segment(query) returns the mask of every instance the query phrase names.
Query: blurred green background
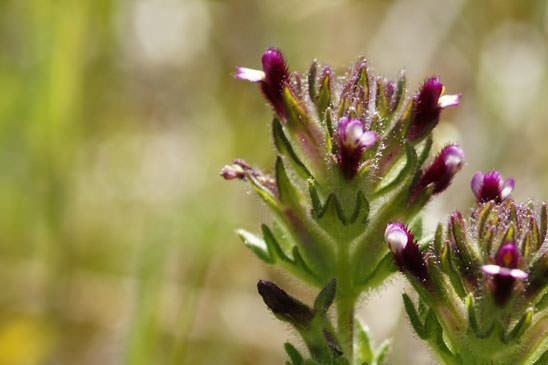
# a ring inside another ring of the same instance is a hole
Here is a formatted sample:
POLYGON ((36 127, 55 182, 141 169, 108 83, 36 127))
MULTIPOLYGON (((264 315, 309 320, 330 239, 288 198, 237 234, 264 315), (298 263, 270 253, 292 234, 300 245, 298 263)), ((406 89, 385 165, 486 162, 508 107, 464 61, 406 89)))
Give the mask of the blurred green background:
MULTIPOLYGON (((548 2, 544 0, 332 0, 268 1, 246 0, 4 0, 0 2, 0 271, 0 365, 63 364, 282 364, 285 358, 282 342, 297 339, 288 327, 273 319, 256 293, 255 283, 259 278, 273 280, 295 294, 310 298, 312 294, 295 280, 261 263, 241 245, 233 231, 239 226, 257 232, 260 222, 269 220, 266 210, 243 184, 223 181, 218 175, 221 166, 238 156, 271 171, 274 153, 269 134, 270 110, 255 86, 233 79, 234 65, 260 67, 260 55, 270 44, 282 48, 293 70, 305 71, 313 58, 341 68, 365 54, 377 72, 393 79, 404 66, 413 92, 428 75, 439 75, 450 93, 463 92, 462 105, 447 111, 436 131, 438 143, 458 141, 467 153, 467 164, 448 192, 429 205, 426 220, 428 228, 455 208, 466 208, 473 198, 467 185, 473 172, 493 168, 516 178, 515 198, 548 199, 548 127, 548 2)), ((361 316, 370 324, 377 342, 388 336, 395 340, 388 364, 437 364, 424 345, 414 338, 401 311, 400 291, 406 286, 396 277, 360 307, 361 316)))

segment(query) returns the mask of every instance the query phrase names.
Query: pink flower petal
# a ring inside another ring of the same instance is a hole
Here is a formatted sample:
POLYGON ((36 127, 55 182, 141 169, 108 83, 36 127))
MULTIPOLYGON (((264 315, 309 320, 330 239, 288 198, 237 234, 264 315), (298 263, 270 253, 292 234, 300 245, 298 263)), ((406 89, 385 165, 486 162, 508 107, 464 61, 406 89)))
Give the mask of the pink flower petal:
POLYGON ((479 172, 476 172, 473 177, 471 181, 471 189, 476 197, 477 199, 481 199, 481 190, 483 185, 484 177, 483 173, 479 172))

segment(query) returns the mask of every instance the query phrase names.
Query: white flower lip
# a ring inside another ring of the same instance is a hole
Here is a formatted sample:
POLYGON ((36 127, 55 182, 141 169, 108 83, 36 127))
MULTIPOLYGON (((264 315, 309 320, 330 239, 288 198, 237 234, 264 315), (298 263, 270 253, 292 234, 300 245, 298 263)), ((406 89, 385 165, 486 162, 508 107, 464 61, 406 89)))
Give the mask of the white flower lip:
POLYGON ((511 194, 514 188, 515 183, 513 178, 508 178, 510 179, 507 179, 502 187, 500 195, 501 195, 501 199, 504 200, 511 194))
POLYGON ((394 253, 398 253, 405 249, 407 245, 408 241, 408 236, 406 232, 402 228, 394 224, 390 224, 387 228, 385 232, 385 239, 388 244, 390 248, 394 253))
POLYGON ((438 102, 439 107, 444 108, 451 106, 456 106, 460 104, 460 99, 462 95, 460 94, 452 94, 448 95, 443 95, 439 97, 438 102))
POLYGON ((265 74, 263 71, 244 67, 237 66, 236 68, 237 72, 236 71, 235 77, 238 79, 244 80, 252 82, 258 82, 264 80, 265 76, 265 74))

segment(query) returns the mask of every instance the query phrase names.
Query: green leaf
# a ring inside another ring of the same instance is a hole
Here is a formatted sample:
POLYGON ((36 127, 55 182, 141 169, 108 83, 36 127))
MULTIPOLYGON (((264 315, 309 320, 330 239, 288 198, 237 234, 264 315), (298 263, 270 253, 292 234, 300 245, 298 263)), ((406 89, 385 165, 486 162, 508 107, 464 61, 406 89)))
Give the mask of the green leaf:
POLYGON ((369 76, 367 70, 367 66, 360 68, 358 80, 356 84, 357 86, 361 86, 364 89, 365 95, 366 100, 365 101, 366 105, 368 105, 370 101, 369 94, 370 89, 369 86, 369 76))
POLYGON ((369 203, 367 199, 361 190, 357 194, 356 203, 354 211, 348 220, 348 223, 355 223, 353 222, 365 223, 367 220, 369 215, 370 207, 369 203))
POLYGON ((279 201, 273 196, 271 191, 267 189, 267 188, 254 178, 251 175, 248 180, 252 188, 274 213, 279 217, 283 217, 282 207, 279 201))
POLYGON ((479 266, 479 260, 476 256, 473 250, 474 245, 470 241, 464 227, 465 226, 461 216, 452 215, 450 219, 451 225, 451 232, 458 250, 456 250, 456 257, 460 259, 460 268, 461 274, 472 275, 471 270, 476 270, 479 266))
POLYGON ((292 252, 293 254, 294 264, 299 268, 305 273, 311 277, 317 282, 321 282, 321 280, 310 268, 303 259, 297 246, 294 246, 292 252))
POLYGON ((276 257, 283 261, 291 263, 291 259, 286 255, 279 244, 274 235, 268 226, 262 223, 261 227, 264 241, 268 248, 269 252, 272 252, 273 259, 276 257))
POLYGON ((520 319, 518 322, 506 337, 507 341, 510 341, 517 340, 520 338, 530 325, 532 321, 532 317, 534 312, 533 308, 529 308, 526 312, 520 319))
POLYGON ((417 156, 415 151, 413 147, 407 142, 405 142, 405 157, 406 155, 405 165, 398 171, 399 164, 398 163, 393 167, 389 173, 383 180, 376 190, 373 195, 376 197, 381 196, 385 194, 399 185, 404 181, 406 181, 406 177, 413 176, 417 165, 417 156), (390 175, 395 174, 393 173, 397 172, 397 176, 392 179, 390 175), (386 184, 385 181, 389 181, 386 184))
POLYGON ((535 361, 533 365, 544 365, 548 364, 548 351, 547 351, 543 353, 537 361, 535 361))
POLYGON ((310 143, 317 147, 319 143, 318 137, 315 130, 314 131, 315 124, 293 95, 288 86, 285 86, 282 94, 286 113, 287 125, 292 133, 300 131, 304 133, 308 138, 310 143))
POLYGON ((417 152, 418 156, 418 159, 417 166, 422 166, 424 162, 427 158, 431 150, 431 148, 433 144, 433 139, 431 135, 429 135, 424 141, 418 144, 416 148, 420 152, 417 152))
POLYGON ((356 354, 358 358, 358 361, 370 363, 374 360, 374 351, 371 342, 371 338, 369 334, 369 330, 368 327, 358 320, 356 326, 357 332, 356 337, 357 345, 357 349, 356 354))
POLYGON ((460 298, 464 298, 466 295, 462 281, 462 278, 456 271, 453 264, 454 259, 455 259, 449 249, 449 241, 442 245, 441 256, 441 264, 443 272, 449 277, 451 283, 457 294, 460 298))
POLYGON ((405 100, 406 86, 406 79, 405 72, 401 69, 397 84, 396 92, 393 101, 394 101, 391 111, 390 109, 390 113, 395 113, 400 110, 405 100))
POLYGON ((531 242, 532 246, 536 252, 539 248, 542 243, 542 241, 540 241, 540 237, 541 237, 537 221, 534 217, 531 217, 530 222, 530 229, 532 241, 531 242))
POLYGON ((390 349, 391 345, 391 341, 390 340, 386 340, 381 343, 381 344, 377 350, 375 357, 375 364, 378 365, 382 365, 384 362, 386 355, 390 349))
POLYGON ((279 198, 281 202, 298 211, 300 210, 301 195, 293 184, 290 180, 286 172, 282 159, 279 156, 276 161, 275 170, 276 168, 276 183, 278 188, 279 198))
POLYGON ((365 278, 361 280, 358 284, 359 287, 363 287, 374 288, 382 284, 387 277, 396 271, 396 267, 393 262, 393 257, 391 252, 389 250, 382 258, 376 266, 374 270, 365 278))
POLYGON ((285 350, 290 358, 291 362, 292 365, 302 365, 304 360, 303 359, 303 358, 296 348, 291 344, 287 342, 284 345, 285 350))
POLYGON ((320 115, 320 119, 324 118, 324 126, 326 138, 325 146, 327 153, 331 153, 335 154, 337 153, 336 149, 338 148, 337 144, 332 142, 334 132, 333 127, 333 123, 331 115, 331 108, 328 107, 324 113, 323 115, 320 115))
POLYGON ((493 206, 493 202, 491 201, 489 202, 483 206, 478 215, 477 221, 478 237, 479 237, 482 242, 485 234, 486 224, 490 216, 493 206))
POLYGON ((321 211, 322 211, 322 206, 318 192, 316 187, 313 181, 308 181, 309 192, 311 200, 312 209, 310 214, 314 217, 318 217, 319 216, 321 211))
POLYGON ((377 87, 376 106, 377 112, 379 112, 382 117, 386 116, 388 112, 388 106, 386 98, 386 94, 383 80, 379 77, 376 81, 377 87))
POLYGON ((294 169, 301 178, 306 179, 312 178, 312 175, 296 154, 292 146, 287 138, 284 133, 283 128, 281 123, 278 119, 274 119, 272 123, 274 143, 279 153, 289 158, 291 162, 294 169))
POLYGON ((328 72, 323 79, 321 84, 319 93, 316 105, 317 105, 318 114, 320 115, 320 119, 325 113, 326 109, 330 106, 331 102, 330 74, 329 76, 328 72))
POLYGON ((250 249, 263 261, 270 264, 274 264, 275 260, 269 249, 268 245, 261 239, 253 234, 242 229, 236 230, 236 232, 244 244, 250 249))
POLYGON ((316 298, 313 306, 315 311, 321 315, 324 315, 332 304, 335 297, 336 291, 336 279, 331 279, 328 283, 320 292, 316 298))
POLYGON ((475 302, 472 294, 469 294, 466 298, 465 302, 468 314, 468 319, 470 326, 471 330, 475 333, 477 337, 482 338, 483 338, 483 333, 481 333, 479 324, 477 319, 474 302, 475 304, 475 302))
POLYGON ((340 221, 344 224, 348 223, 347 222, 344 216, 343 210, 341 204, 333 192, 328 197, 324 205, 317 213, 316 217, 320 222, 326 224, 332 224, 332 222, 340 221))
POLYGON ((419 217, 413 221, 409 227, 414 236, 417 241, 421 240, 423 232, 422 231, 422 217, 419 217))
POLYGON ((434 243, 434 250, 438 257, 441 257, 442 246, 443 238, 443 227, 442 223, 439 223, 436 230, 435 234, 434 243))
POLYGON ((317 94, 316 89, 316 78, 318 65, 316 60, 314 60, 311 65, 308 72, 308 85, 309 95, 311 100, 315 102, 317 94))
POLYGON ((417 334, 421 339, 427 339, 428 335, 424 325, 420 319, 414 305, 411 300, 407 294, 403 293, 402 295, 404 303, 404 307, 407 313, 413 328, 417 334))

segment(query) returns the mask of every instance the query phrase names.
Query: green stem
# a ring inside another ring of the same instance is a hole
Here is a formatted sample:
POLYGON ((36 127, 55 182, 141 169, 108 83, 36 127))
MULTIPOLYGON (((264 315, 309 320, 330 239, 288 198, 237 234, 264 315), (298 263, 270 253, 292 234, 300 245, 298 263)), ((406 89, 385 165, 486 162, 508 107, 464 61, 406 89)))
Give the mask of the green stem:
POLYGON ((354 292, 351 271, 351 267, 347 247, 342 247, 339 251, 337 269, 337 292, 335 300, 337 312, 337 330, 340 344, 346 357, 351 365, 353 364, 354 330, 354 321, 355 305, 357 297, 354 292))
POLYGON ((349 297, 340 297, 336 299, 337 311, 337 330, 343 351, 350 364, 353 364, 353 355, 354 333, 354 320, 355 302, 354 297, 347 296, 349 297))

